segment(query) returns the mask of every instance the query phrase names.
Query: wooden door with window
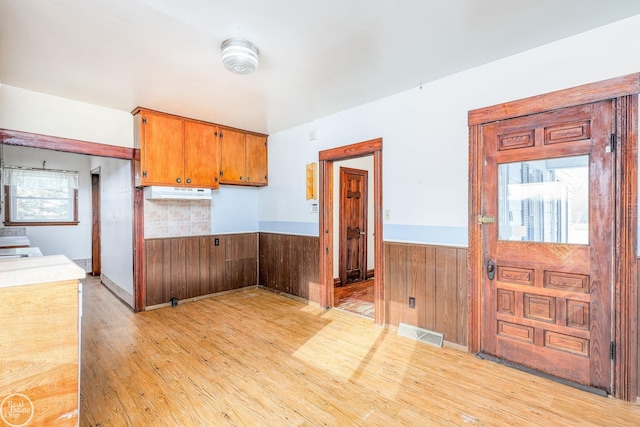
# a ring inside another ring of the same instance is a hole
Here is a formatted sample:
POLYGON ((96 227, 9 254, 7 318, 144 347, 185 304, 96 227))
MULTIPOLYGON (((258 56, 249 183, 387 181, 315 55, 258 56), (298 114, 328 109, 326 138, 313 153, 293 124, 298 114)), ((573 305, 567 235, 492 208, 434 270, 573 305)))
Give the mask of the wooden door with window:
POLYGON ((483 255, 482 350, 487 354, 565 379, 607 391, 611 390, 612 297, 614 254, 614 155, 611 148, 612 106, 610 101, 595 103, 491 123, 483 125, 484 157, 482 176, 482 189, 483 255))
POLYGON ((339 274, 341 285, 365 280, 367 271, 366 261, 367 257, 367 244, 368 172, 364 170, 340 167, 340 219, 339 274))

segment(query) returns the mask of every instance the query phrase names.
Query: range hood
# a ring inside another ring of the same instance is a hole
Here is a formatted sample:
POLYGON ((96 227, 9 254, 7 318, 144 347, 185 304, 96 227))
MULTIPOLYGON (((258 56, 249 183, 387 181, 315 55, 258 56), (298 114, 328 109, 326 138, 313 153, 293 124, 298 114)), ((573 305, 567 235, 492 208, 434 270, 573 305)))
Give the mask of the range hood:
POLYGON ((172 199, 185 200, 211 200, 212 194, 211 189, 201 188, 173 187, 156 186, 144 187, 145 200, 168 200, 172 199))

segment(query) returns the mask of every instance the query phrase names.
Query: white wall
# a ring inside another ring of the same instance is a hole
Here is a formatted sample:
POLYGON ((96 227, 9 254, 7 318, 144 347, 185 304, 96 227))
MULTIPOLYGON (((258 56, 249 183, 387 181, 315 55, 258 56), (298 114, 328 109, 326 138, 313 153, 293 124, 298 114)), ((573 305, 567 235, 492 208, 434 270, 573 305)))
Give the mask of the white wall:
POLYGON ((99 168, 100 180, 101 230, 101 272, 113 283, 122 289, 126 293, 116 292, 120 297, 133 307, 133 201, 130 161, 126 160, 98 157, 94 156, 90 158, 91 170, 99 168))
POLYGON ((211 206, 211 234, 218 234, 248 232, 258 232, 259 204, 258 194, 264 189, 259 187, 248 187, 224 185, 219 190, 213 190, 211 206))
MULTIPOLYGON (((38 247, 44 255, 63 254, 73 260, 85 260, 91 258, 91 185, 89 156, 63 153, 53 151, 13 146, 3 146, 3 152, 5 165, 42 168, 44 161, 47 169, 73 170, 78 172, 78 216, 79 224, 75 226, 34 226, 26 227, 26 234, 30 241, 32 247, 38 247)), ((5 205, 3 204, 2 215, 3 219, 5 205)))
POLYGON ((0 85, 0 128, 99 143, 132 148, 133 144, 133 117, 129 112, 121 111, 80 102, 5 85, 0 85))
POLYGON ((640 72, 640 51, 630 41, 640 40, 640 15, 631 18, 435 81, 431 83, 290 129, 270 135, 270 185, 260 196, 260 228, 266 232, 273 228, 296 230, 306 229, 316 236, 318 217, 309 214, 304 197, 304 181, 305 164, 318 159, 318 151, 380 137, 383 137, 383 208, 390 210, 392 220, 384 222, 384 240, 457 245, 467 245, 468 153, 468 134, 467 115, 469 110, 633 73, 640 72), (321 138, 310 143, 309 132, 318 130, 321 138))

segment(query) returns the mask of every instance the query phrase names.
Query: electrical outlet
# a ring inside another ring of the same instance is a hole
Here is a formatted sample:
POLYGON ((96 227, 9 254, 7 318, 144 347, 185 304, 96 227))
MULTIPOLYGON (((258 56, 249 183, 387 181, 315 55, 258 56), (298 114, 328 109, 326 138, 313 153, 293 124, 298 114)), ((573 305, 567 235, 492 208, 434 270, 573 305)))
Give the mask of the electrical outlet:
POLYGON ((409 297, 409 308, 415 308, 415 297, 409 297))
POLYGON ((219 243, 219 238, 214 238, 214 246, 219 246, 220 242, 219 243))

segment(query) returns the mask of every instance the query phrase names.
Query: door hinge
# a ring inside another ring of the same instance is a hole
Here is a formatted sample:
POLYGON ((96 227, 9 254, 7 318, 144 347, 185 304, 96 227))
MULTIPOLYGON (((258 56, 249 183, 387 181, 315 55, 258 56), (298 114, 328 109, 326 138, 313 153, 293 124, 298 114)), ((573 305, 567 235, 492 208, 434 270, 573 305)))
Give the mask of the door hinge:
POLYGON ((609 152, 615 152, 616 148, 616 135, 612 133, 610 136, 610 143, 609 152))
POLYGON ((223 176, 224 174, 223 170, 220 170, 219 176, 223 176))
POLYGON ((616 356, 616 344, 615 342, 611 342, 610 345, 610 358, 611 360, 615 360, 616 356))
POLYGON ((147 121, 146 117, 143 117, 142 119, 142 123, 145 124, 147 123, 147 121))
POLYGON ((479 215, 477 218, 478 223, 481 224, 486 224, 495 223, 495 218, 492 216, 479 215))
POLYGON ((147 177, 147 171, 143 171, 142 175, 144 179, 145 178, 147 177))

